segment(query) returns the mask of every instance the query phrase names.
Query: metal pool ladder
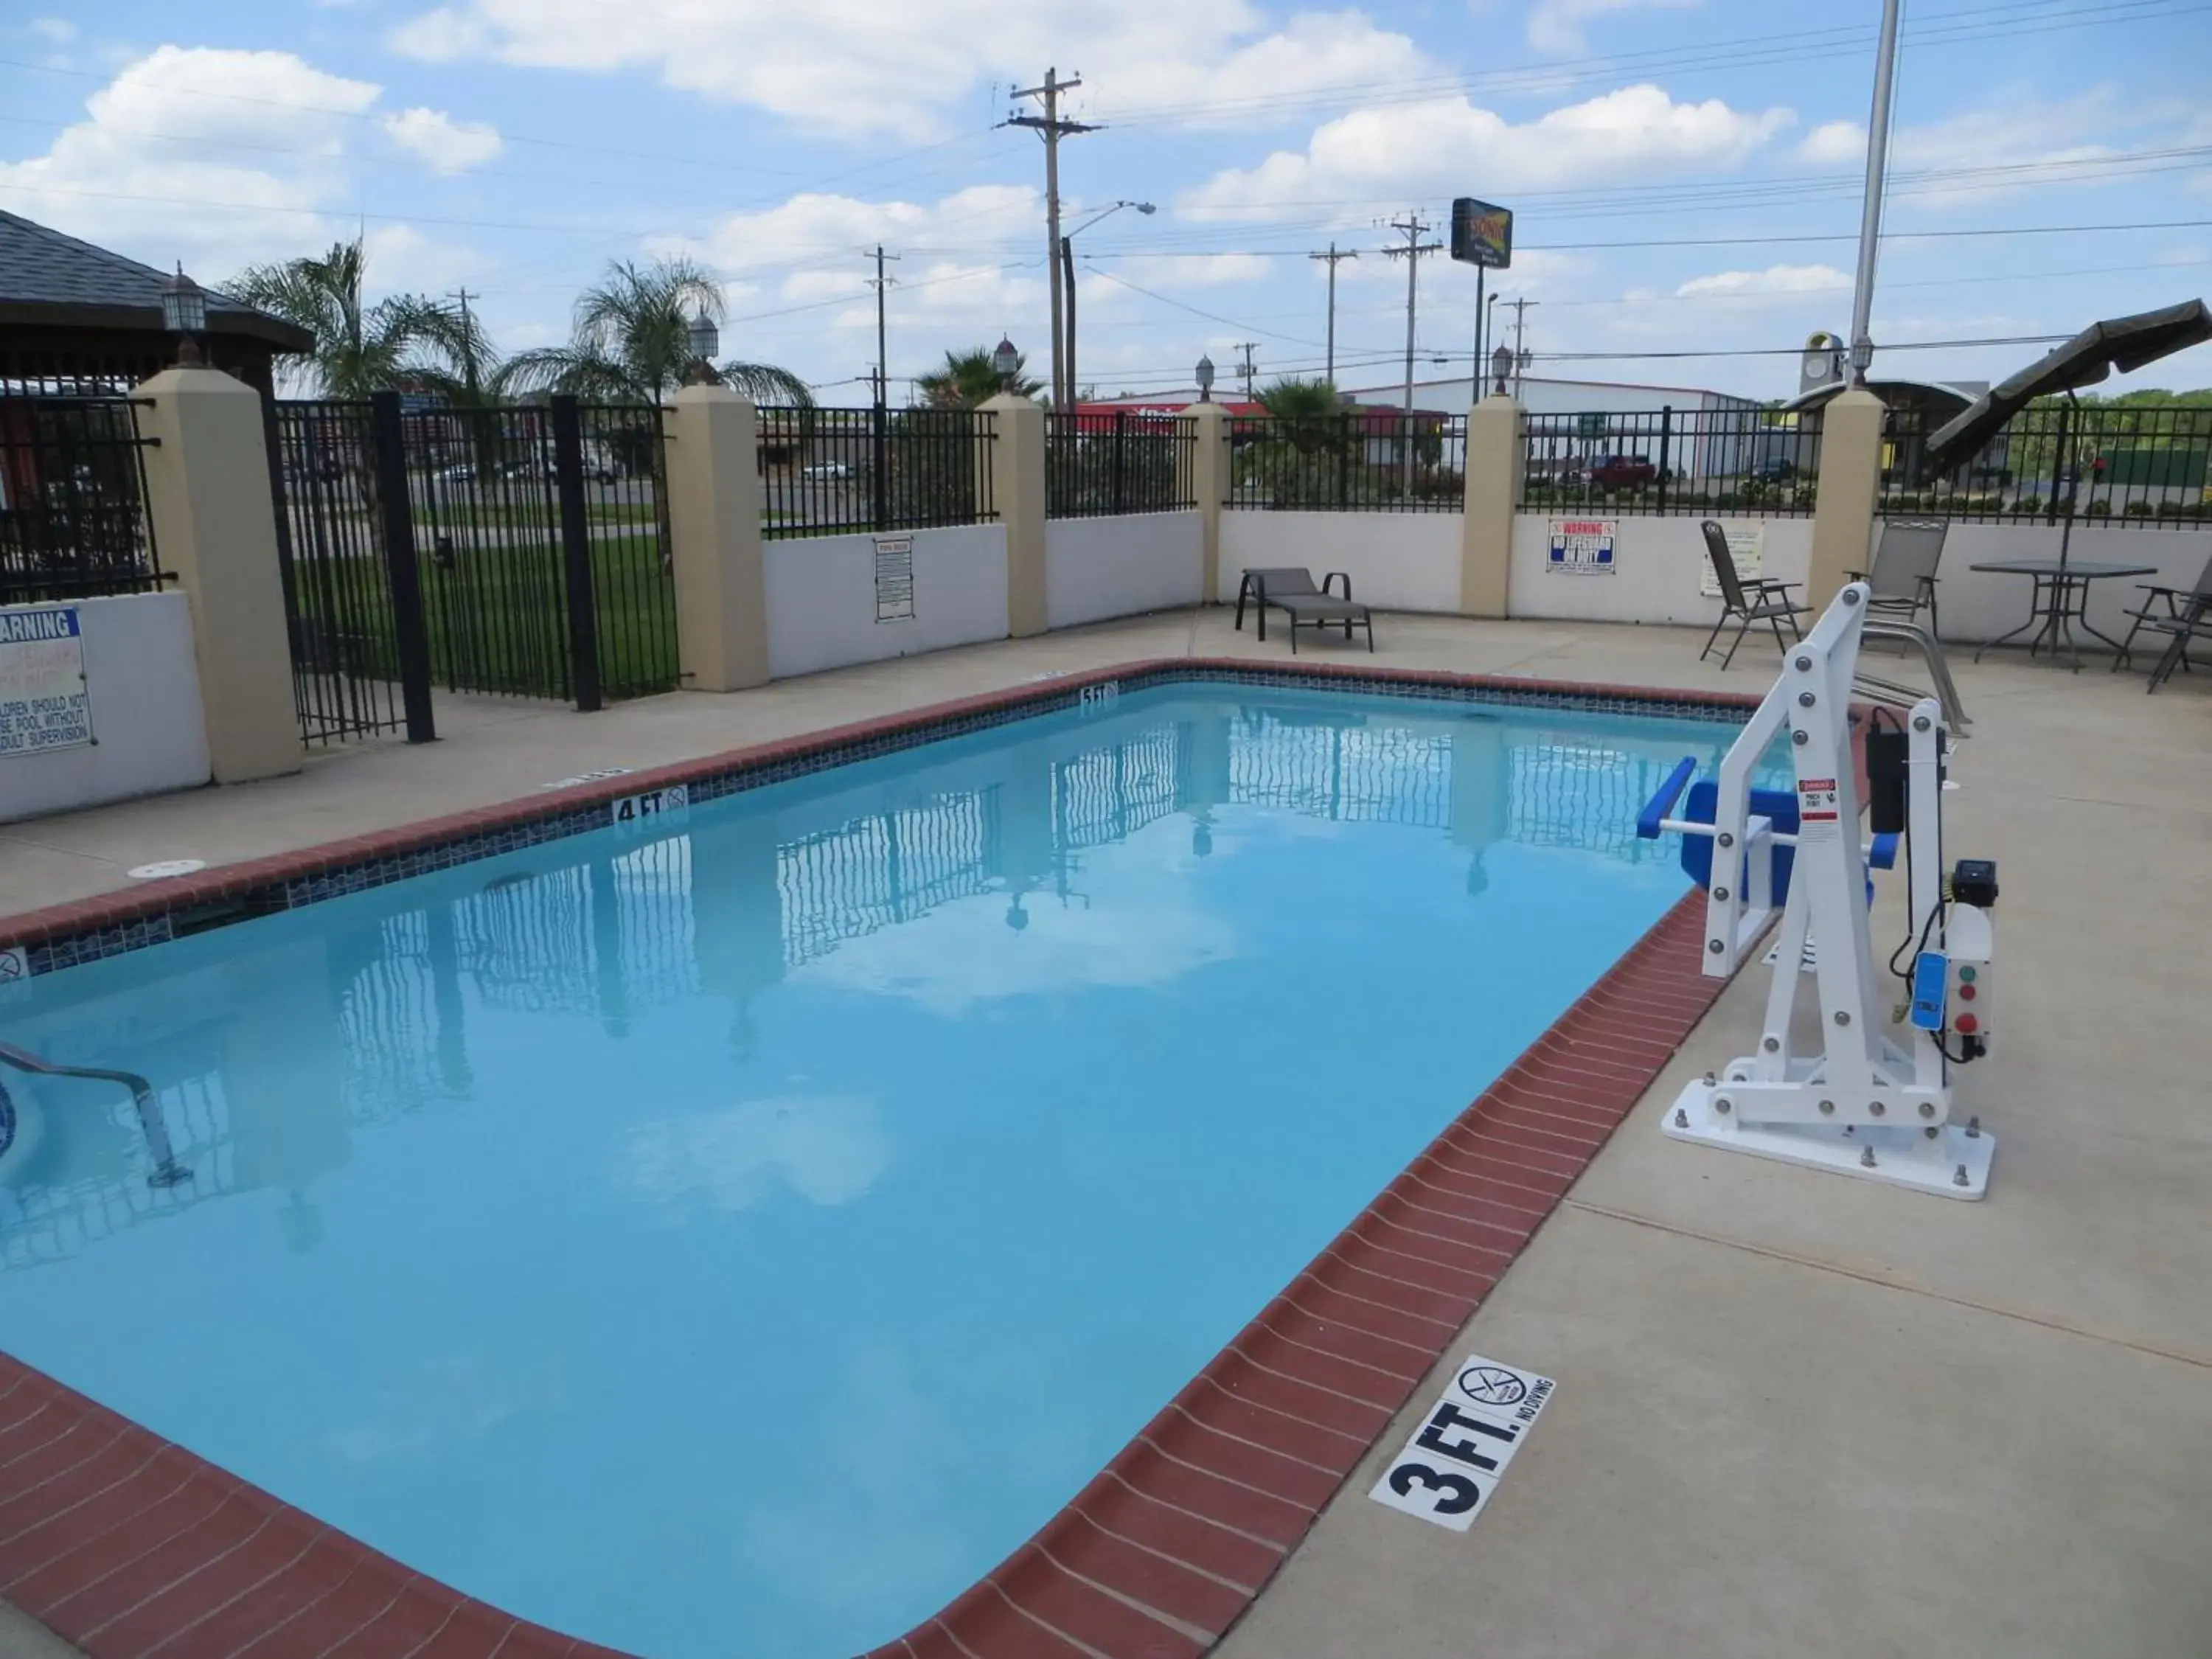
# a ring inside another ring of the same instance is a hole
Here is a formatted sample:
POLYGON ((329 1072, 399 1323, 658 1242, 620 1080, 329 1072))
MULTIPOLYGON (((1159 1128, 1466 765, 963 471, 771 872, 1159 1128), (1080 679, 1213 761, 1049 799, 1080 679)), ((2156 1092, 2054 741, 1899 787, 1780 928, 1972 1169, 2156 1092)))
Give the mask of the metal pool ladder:
MULTIPOLYGON (((1917 649, 1929 670, 1936 696, 1953 732, 1962 735, 1969 724, 1942 647, 1929 631, 1914 624, 1869 618, 1863 624, 1862 637, 1867 640, 1890 640, 1917 649)), ((1873 676, 1862 671, 1856 676, 1855 690, 1891 707, 1908 708, 1929 692, 1873 676)))
POLYGON ((158 1188, 169 1188, 191 1179, 191 1170, 174 1158, 157 1099, 148 1079, 119 1070, 68 1066, 52 1062, 14 1045, 0 1042, 0 1063, 29 1074, 75 1078, 117 1083, 131 1089, 137 1116, 153 1161, 148 1184, 158 1188))

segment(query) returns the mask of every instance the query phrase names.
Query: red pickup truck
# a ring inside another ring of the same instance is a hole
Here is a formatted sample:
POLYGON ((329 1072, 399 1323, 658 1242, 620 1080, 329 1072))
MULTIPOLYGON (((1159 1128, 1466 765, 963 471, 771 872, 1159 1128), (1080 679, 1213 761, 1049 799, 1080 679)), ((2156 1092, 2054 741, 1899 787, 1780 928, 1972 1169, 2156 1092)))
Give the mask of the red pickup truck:
POLYGON ((1647 458, 1641 456, 1607 455, 1597 459, 1590 466, 1588 476, 1590 484, 1598 489, 1614 491, 1643 488, 1656 481, 1657 471, 1647 458))

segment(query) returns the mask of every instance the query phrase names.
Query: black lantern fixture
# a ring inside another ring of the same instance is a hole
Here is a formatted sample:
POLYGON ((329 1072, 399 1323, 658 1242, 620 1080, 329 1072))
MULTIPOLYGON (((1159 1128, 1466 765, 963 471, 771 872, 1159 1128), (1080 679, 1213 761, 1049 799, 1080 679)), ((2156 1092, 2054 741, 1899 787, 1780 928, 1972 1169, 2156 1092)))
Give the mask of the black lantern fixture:
POLYGON ((715 324, 702 309, 695 313, 686 325, 686 340, 690 356, 684 379, 687 385, 719 384, 720 378, 712 362, 719 350, 719 334, 715 324))
POLYGON ((1209 402, 1216 374, 1216 368, 1209 356, 1202 356, 1196 365, 1195 372, 1200 402, 1209 402))
POLYGON ((1493 350, 1491 356, 1491 363, 1494 381, 1494 395, 1503 397, 1510 395, 1508 386, 1515 368, 1515 358, 1511 349, 1501 343, 1493 350))
POLYGON ((184 272, 179 263, 173 276, 163 280, 160 289, 160 301, 165 331, 179 337, 177 361, 180 366, 198 366, 204 362, 198 337, 205 331, 207 313, 205 291, 184 272))
POLYGON ((1003 336, 993 352, 991 362, 1002 392, 1011 392, 1021 365, 1021 355, 1008 337, 1003 336))

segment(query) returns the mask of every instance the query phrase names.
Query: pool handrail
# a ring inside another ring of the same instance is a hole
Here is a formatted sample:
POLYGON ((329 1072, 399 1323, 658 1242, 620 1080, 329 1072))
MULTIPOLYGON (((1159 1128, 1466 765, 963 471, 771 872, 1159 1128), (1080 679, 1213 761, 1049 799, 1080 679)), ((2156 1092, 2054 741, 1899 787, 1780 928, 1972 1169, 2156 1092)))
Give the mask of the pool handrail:
POLYGON ((67 1077, 118 1083, 131 1089, 136 1110, 153 1161, 148 1184, 160 1188, 176 1185, 191 1178, 191 1170, 175 1160, 158 1103, 149 1080, 137 1074, 114 1069, 70 1066, 51 1061, 17 1046, 0 1041, 0 1062, 28 1074, 67 1077))
POLYGON ((1696 773, 1697 763, 1695 757, 1685 757, 1672 770, 1659 789, 1642 810, 1637 819, 1636 833, 1640 839, 1657 840, 1662 833, 1662 823, 1696 773))

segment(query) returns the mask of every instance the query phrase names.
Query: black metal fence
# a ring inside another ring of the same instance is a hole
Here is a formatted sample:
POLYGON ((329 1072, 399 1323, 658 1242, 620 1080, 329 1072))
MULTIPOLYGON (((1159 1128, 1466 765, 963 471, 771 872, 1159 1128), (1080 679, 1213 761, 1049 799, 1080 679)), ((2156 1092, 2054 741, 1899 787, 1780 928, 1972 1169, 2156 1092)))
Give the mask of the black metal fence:
POLYGON ((1924 437, 1915 410, 1893 410, 1886 431, 1881 511, 1979 522, 2056 523, 2063 520, 2143 528, 2200 526, 2212 522, 2212 406, 2070 404, 2057 398, 2022 410, 1972 459, 1945 476, 1929 477, 1924 465, 1924 437))
POLYGON ((675 688, 679 678, 659 410, 649 405, 585 405, 573 398, 462 408, 419 405, 391 392, 366 403, 285 402, 274 405, 272 434, 303 735, 316 742, 396 727, 410 694, 422 706, 404 721, 417 738, 428 732, 428 688, 573 701, 580 708, 675 688))
POLYGON ((1814 510, 1820 456, 1819 414, 1737 407, 1531 415, 1527 417, 1522 505, 1530 511, 1560 509, 1626 515, 1729 514, 1807 517, 1814 510))
POLYGON ((1227 506, 1262 510, 1462 511, 1467 426, 1465 416, 1366 409, 1350 409, 1308 417, 1236 416, 1229 421, 1231 461, 1227 506))
MULTIPOLYGON (((378 507, 371 404, 354 402, 289 401, 264 405, 298 720, 304 742, 320 744, 406 728, 408 714, 399 659, 400 621, 378 507)), ((427 678, 419 676, 416 713, 428 728, 427 678)))
POLYGON ((1120 410, 1087 413, 1046 413, 1046 484, 1048 519, 1190 510, 1197 506, 1195 484, 1196 422, 1191 418, 1120 410))
POLYGON ((963 525, 994 520, 992 473, 995 416, 969 410, 768 407, 758 410, 758 451, 763 490, 763 534, 772 538, 963 525))
POLYGON ((0 395, 0 604, 59 600, 156 590, 168 577, 160 569, 145 491, 143 451, 149 441, 137 433, 135 406, 125 397, 0 395))

